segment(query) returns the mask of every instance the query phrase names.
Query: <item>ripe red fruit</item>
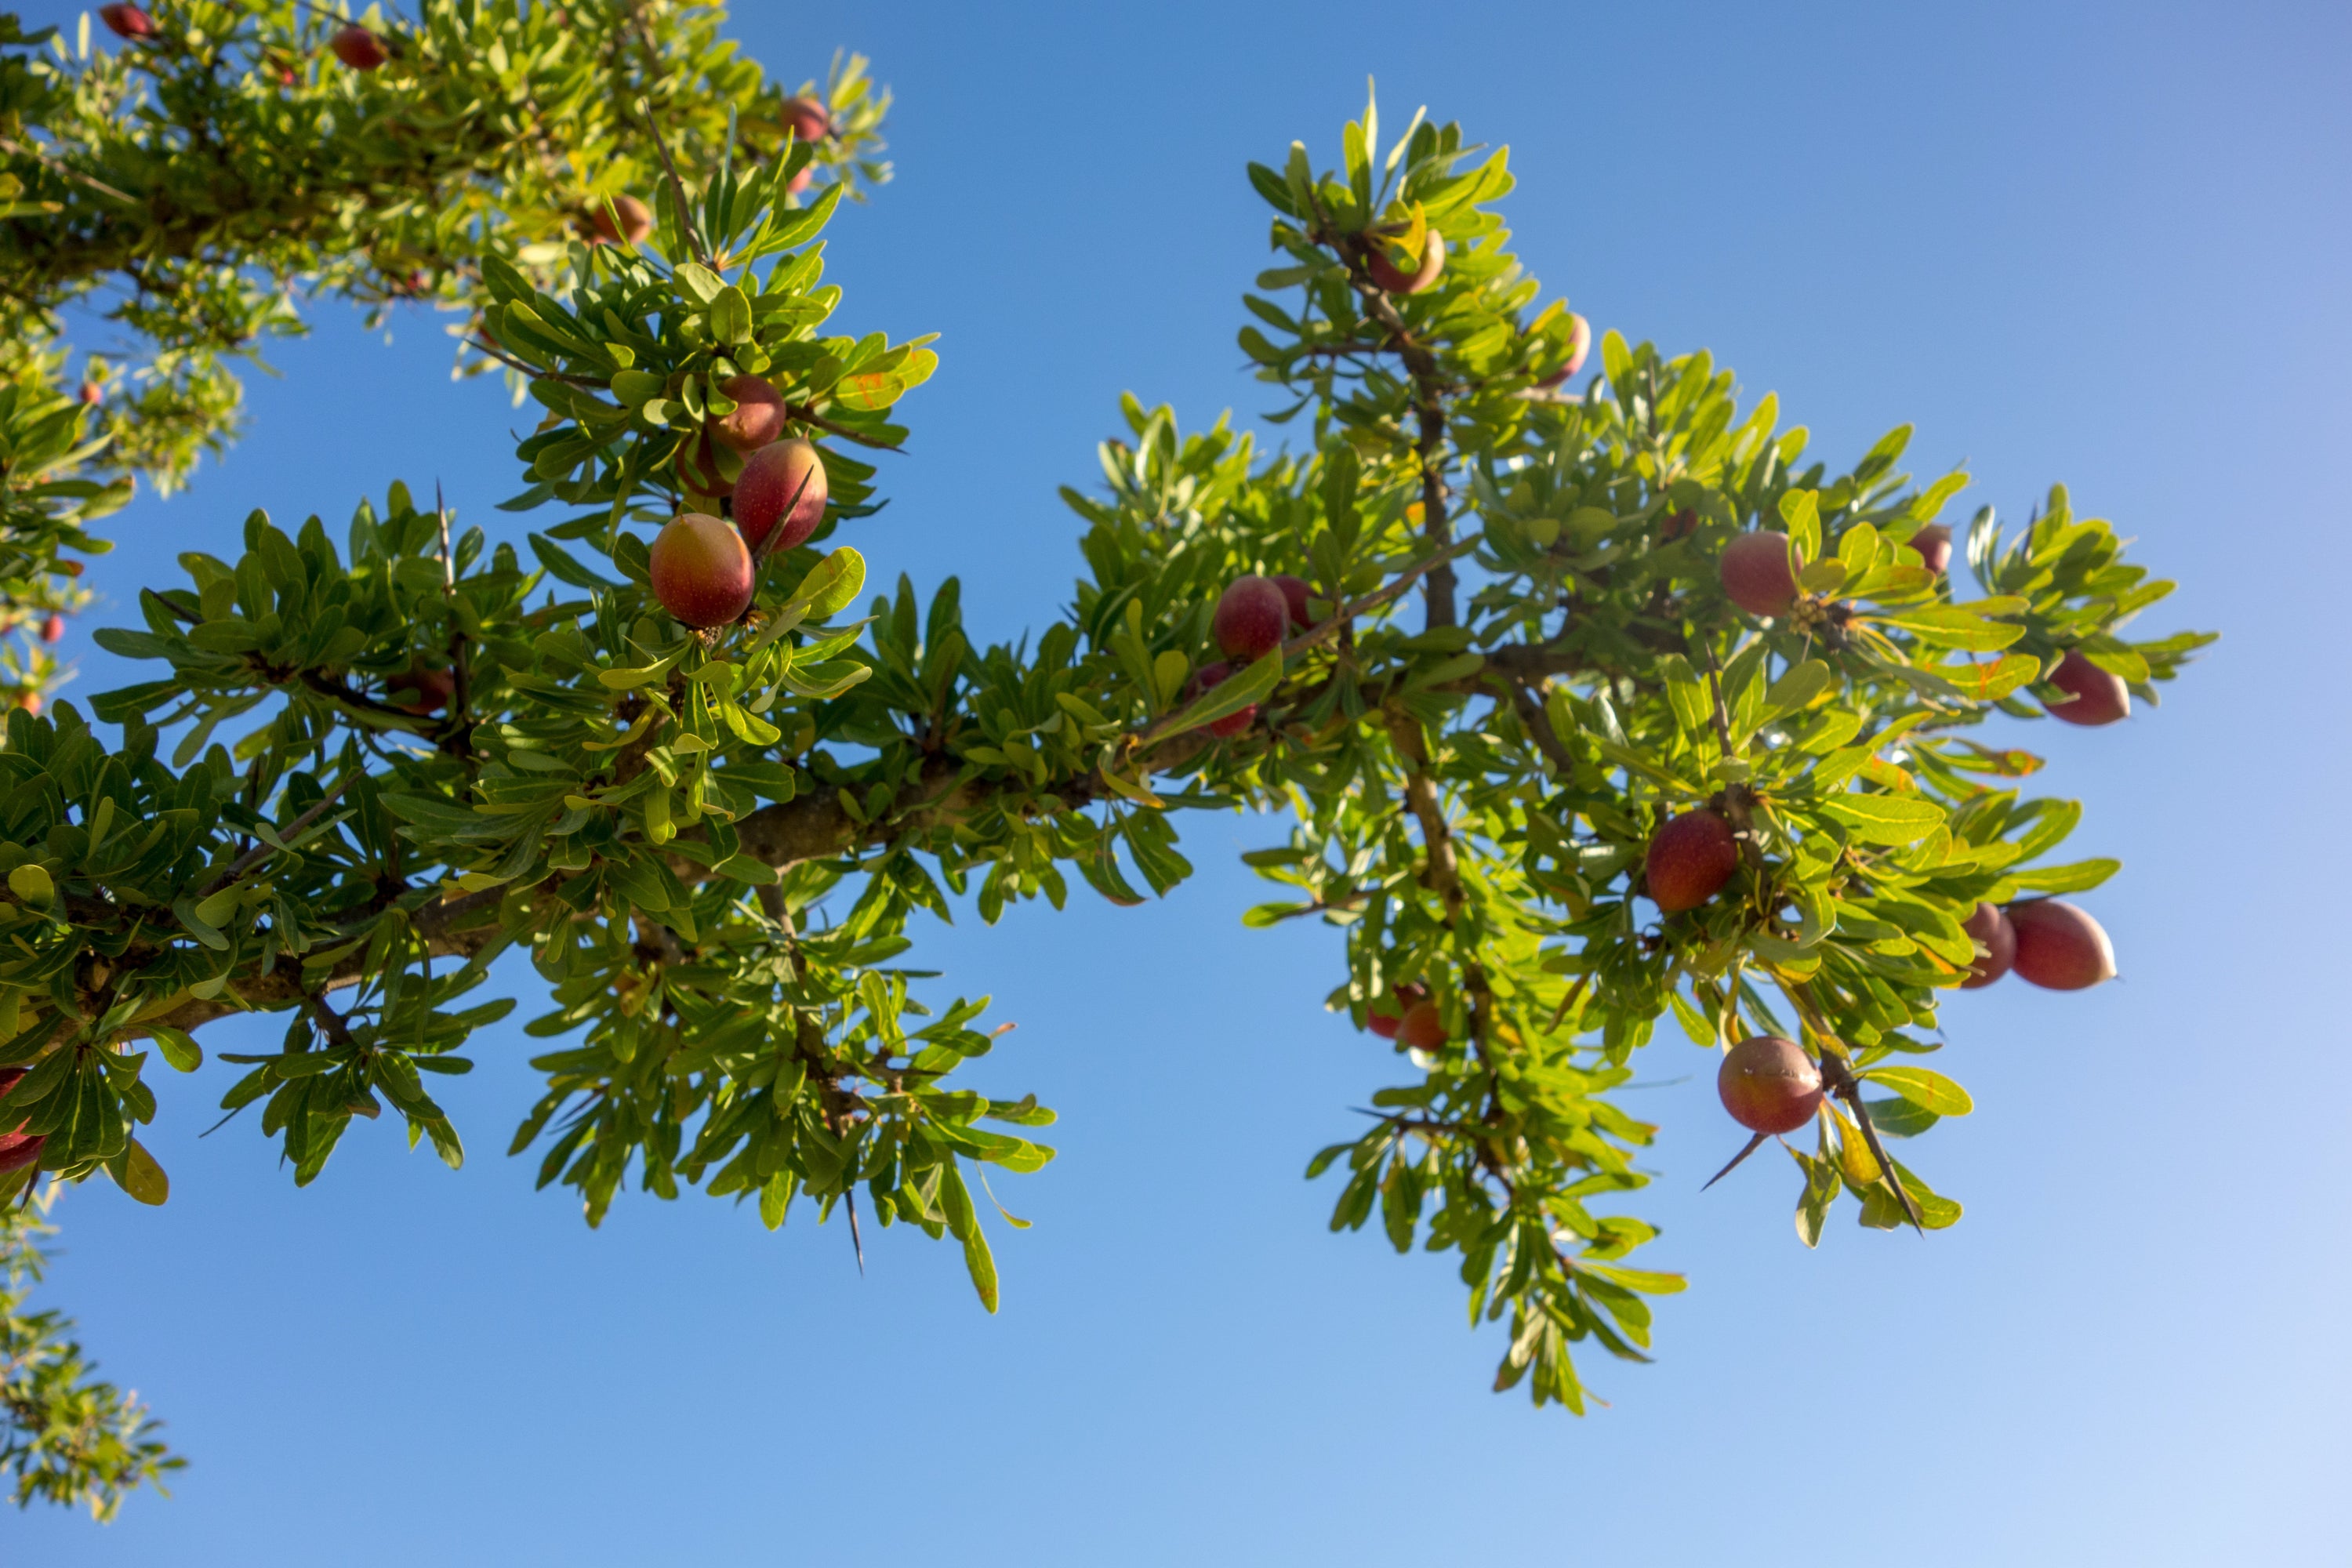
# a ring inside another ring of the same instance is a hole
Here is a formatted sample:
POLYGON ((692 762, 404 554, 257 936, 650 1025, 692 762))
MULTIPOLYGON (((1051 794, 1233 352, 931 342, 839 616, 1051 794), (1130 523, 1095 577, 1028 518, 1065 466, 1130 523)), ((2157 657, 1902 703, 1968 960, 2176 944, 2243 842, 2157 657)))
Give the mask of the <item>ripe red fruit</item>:
POLYGON ((737 374, 720 384, 725 395, 738 405, 733 412, 709 422, 709 435, 739 453, 750 454, 772 443, 782 435, 785 420, 785 402, 770 383, 757 375, 737 374))
POLYGON ((1948 527, 1939 524, 1929 524, 1915 533, 1907 543, 1920 554, 1927 569, 1938 575, 1944 575, 1948 570, 1951 552, 1951 533, 1948 527))
POLYGON ((1800 1129, 1814 1117, 1823 1095, 1819 1068, 1798 1043, 1778 1036, 1759 1036, 1738 1043, 1725 1055, 1718 1072, 1718 1095, 1733 1120, 1754 1133, 1784 1134, 1800 1129))
POLYGON ((331 40, 330 47, 342 64, 355 71, 373 72, 389 60, 390 53, 383 41, 371 30, 351 24, 340 29, 331 40))
POLYGON ((2072 694, 2072 700, 2044 704, 2052 716, 2077 725, 2095 726, 2116 722, 2130 714, 2130 694, 2125 679, 2093 664, 2079 649, 2068 649, 2054 670, 2043 677, 2046 682, 2072 694))
POLYGON ((1434 1003, 1423 1000, 1415 1004, 1405 1011, 1400 1020, 1395 1037, 1400 1044, 1415 1048, 1432 1049, 1445 1043, 1448 1037, 1441 1012, 1434 1003))
POLYGON ((1251 575, 1236 579, 1223 591, 1213 615, 1213 635, 1223 652, 1235 659, 1251 663, 1281 647, 1290 617, 1289 602, 1277 582, 1262 576, 1251 575))
POLYGON ((109 4, 99 7, 100 17, 106 26, 119 37, 127 39, 137 39, 153 36, 155 28, 152 19, 143 9, 134 4, 109 4))
POLYGON ((829 135, 832 128, 829 107, 818 100, 805 96, 786 100, 782 106, 782 123, 798 142, 814 142, 821 141, 829 135))
POLYGON ((1685 507, 1670 510, 1660 520, 1658 536, 1661 544, 1673 542, 1695 533, 1699 519, 1695 509, 1685 507))
POLYGON ((1793 607, 1799 593, 1794 552, 1788 535, 1777 531, 1760 531, 1739 534, 1727 545, 1719 561, 1719 576, 1727 595, 1739 607, 1759 617, 1783 616, 1793 607))
MULTIPOLYGON (((46 1134, 31 1134, 12 1131, 0 1133, 0 1174, 12 1173, 36 1164, 46 1142, 46 1134)), ((5 1095, 25 1077, 27 1068, 0 1068, 0 1095, 5 1095)), ((22 1110, 15 1108, 0 1108, 0 1125, 7 1125, 21 1119, 22 1110)))
POLYGON ((65 621, 61 615, 52 613, 45 619, 41 632, 41 640, 45 643, 53 645, 60 641, 65 634, 65 621))
POLYGON ((1983 951, 1972 964, 1969 977, 1961 982, 1961 989, 1976 989, 1991 984, 2009 973, 2016 959, 2018 945, 2017 932, 2007 915, 1999 908, 1980 900, 1961 928, 1983 951))
POLYGON ((814 531, 823 518, 828 496, 828 480, 820 451, 807 439, 793 438, 764 446, 745 459, 741 476, 734 487, 734 513, 750 548, 761 556, 798 547, 814 531))
POLYGON ((1572 314, 1570 318, 1572 323, 1570 357, 1564 364, 1538 382, 1538 386, 1549 390, 1560 387, 1580 372, 1589 356, 1592 337, 1591 323, 1585 317, 1572 314))
MULTIPOLYGON (((1247 730, 1257 713, 1258 706, 1253 703, 1223 718, 1212 721, 1203 726, 1212 735, 1221 738, 1230 738, 1247 730)), ((1195 698, 1222 683, 1234 673, 1234 666, 1219 661, 1202 668, 1193 678, 1192 689, 1195 698)))
POLYGON ((591 210, 592 243, 617 243, 640 244, 653 233, 655 226, 654 215, 645 203, 632 195, 623 194, 611 198, 608 210, 606 204, 600 200, 591 210))
POLYGON ((456 694, 454 673, 448 668, 419 664, 394 677, 387 683, 387 695, 394 704, 411 713, 425 715, 440 712, 446 709, 456 694))
POLYGON ((1729 822, 1711 809, 1699 809, 1671 819, 1657 830, 1648 847, 1645 858, 1645 883, 1648 895, 1664 914, 1672 914, 1694 909, 1714 897, 1732 877, 1740 864, 1739 847, 1729 822))
POLYGON ((727 478, 708 430, 680 443, 673 459, 673 468, 681 484, 689 493, 716 500, 732 494, 737 482, 727 478))
POLYGON ((2088 988, 2115 977, 2117 973, 2111 942, 2095 919, 2077 907, 2053 898, 2011 902, 2005 911, 2014 931, 2014 973, 2040 987, 2070 991, 2088 988))
POLYGON ((37 717, 43 711, 44 702, 42 695, 37 691, 26 690, 19 693, 16 706, 30 717, 37 717))
POLYGON ((654 595, 682 625, 698 629, 727 625, 740 618, 751 603, 756 572, 743 538, 730 523, 709 514, 688 512, 675 518, 656 539, 649 551, 649 574, 654 595))
POLYGON ((1428 230, 1419 268, 1408 275, 1390 260, 1384 247, 1375 241, 1367 247, 1368 270, 1374 283, 1387 293, 1409 295, 1418 293, 1433 287, 1442 274, 1445 264, 1445 247, 1443 236, 1433 230, 1428 230))
POLYGON ((1292 626, 1302 630, 1310 628, 1315 623, 1310 616, 1308 606, 1313 594, 1309 584, 1297 575, 1280 573, 1271 579, 1282 592, 1287 607, 1288 616, 1292 626))
POLYGON ((80 384, 78 393, 79 401, 86 406, 94 406, 102 400, 102 390, 95 382, 86 382, 80 384))
POLYGON ((1427 998, 1426 988, 1417 984, 1410 984, 1394 989, 1390 997, 1369 1005, 1367 1011, 1367 1026, 1376 1037, 1392 1040, 1397 1038, 1403 1014, 1427 998))

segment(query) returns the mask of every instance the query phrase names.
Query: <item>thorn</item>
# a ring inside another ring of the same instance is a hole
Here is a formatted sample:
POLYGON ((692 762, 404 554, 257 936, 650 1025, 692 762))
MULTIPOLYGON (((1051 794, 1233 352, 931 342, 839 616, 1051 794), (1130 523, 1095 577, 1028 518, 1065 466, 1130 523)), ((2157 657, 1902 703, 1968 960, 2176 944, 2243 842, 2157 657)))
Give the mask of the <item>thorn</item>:
POLYGON ((862 1278, 865 1272, 864 1266, 861 1233, 853 1188, 845 1194, 848 1220, 859 1272, 862 1278))
POLYGON ((1744 1161, 1767 1141, 1769 1134, 1759 1132, 1753 1135, 1749 1142, 1720 1170, 1700 1189, 1704 1191, 1721 1180, 1744 1161))

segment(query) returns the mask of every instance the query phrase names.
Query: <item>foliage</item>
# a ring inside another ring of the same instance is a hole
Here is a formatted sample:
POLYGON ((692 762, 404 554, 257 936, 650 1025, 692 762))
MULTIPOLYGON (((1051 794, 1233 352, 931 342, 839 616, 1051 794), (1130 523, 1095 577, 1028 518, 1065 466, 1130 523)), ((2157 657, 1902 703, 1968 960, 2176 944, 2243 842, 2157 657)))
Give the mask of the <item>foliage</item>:
POLYGON ((53 1310, 28 1310, 25 1302, 43 1267, 37 1238, 53 1229, 42 1221, 55 1187, 34 1201, 0 1206, 0 1259, 5 1259, 5 1278, 0 1280, 0 1471, 14 1475, 16 1501, 84 1505, 99 1521, 111 1520, 131 1490, 142 1483, 161 1488, 165 1476, 186 1463, 169 1452, 136 1396, 99 1380, 72 1332, 74 1324, 53 1310))
MULTIPOLYGON (((153 191, 220 115, 230 55, 253 136, 347 142, 318 211, 280 169, 247 172, 288 221, 172 251, 176 304, 146 318, 160 386, 180 330, 226 352, 196 293, 297 277, 355 299, 417 264, 546 413, 516 449, 526 486, 504 510, 556 512, 516 548, 394 486, 334 541, 315 517, 289 534, 257 512, 235 563, 195 552, 102 643, 156 676, 91 702, 112 746, 70 704, 12 717, 0 765, 0 1063, 30 1069, 0 1103, 67 1182, 102 1172, 149 1202, 169 1188, 131 1131, 158 1113, 140 1041, 183 1072, 202 1064, 193 1031, 232 1010, 285 1014, 282 1049, 237 1058, 225 1109, 255 1106, 300 1184, 383 1102, 454 1165, 461 1136, 425 1088, 512 999, 471 1000, 499 952, 521 945, 551 987, 544 1093, 514 1138, 599 1221, 628 1177, 664 1198, 696 1184, 782 1224, 797 1199, 955 1238, 991 1310, 998 1277, 970 1183, 986 1164, 1035 1170, 1050 1110, 961 1087, 957 1069, 992 1047, 981 1001, 927 1002, 902 958, 915 914, 1070 897, 1068 872, 1120 906, 1181 881, 1181 811, 1286 813, 1289 840, 1247 857, 1284 894, 1248 923, 1315 916, 1343 929, 1347 963, 1329 1001, 1361 1026, 1403 985, 1427 993, 1444 1034, 1406 1045, 1368 1124, 1309 1165, 1342 1173, 1332 1224, 1456 1254, 1473 1320, 1510 1323, 1497 1384, 1582 1408, 1574 1344, 1642 1360, 1668 1274, 1627 1262, 1654 1231, 1619 1208, 1653 1131, 1612 1100, 1663 1016, 1709 1047, 1759 1031, 1801 1037, 1836 1089, 1804 1152, 1797 1227, 1811 1245, 1843 1192, 1868 1226, 1948 1226, 1961 1210, 1884 1149, 1970 1107, 1958 1083, 1920 1063, 1975 951, 1960 923, 1981 900, 2095 887, 2113 862, 2049 863, 2080 807, 2020 794, 2037 759, 1972 737, 2075 647, 2149 700, 2204 637, 2126 641, 2124 623, 2166 594, 2058 489, 2021 533, 1977 514, 1967 554, 1986 594, 1963 599, 1910 543, 1967 482, 1899 474, 1907 426, 1833 476, 1768 398, 1742 410, 1727 369, 1606 335, 1600 376, 1567 389, 1580 324, 1508 251, 1507 159, 1419 116, 1383 156, 1374 110, 1345 130, 1339 168, 1252 166, 1276 250, 1240 339, 1299 439, 1269 455, 1223 424, 1192 435, 1130 397, 1097 494, 1070 490, 1085 566, 1067 616, 1016 646, 974 647, 951 578, 925 601, 904 575, 852 620, 866 566, 840 534, 879 505, 870 454, 903 444, 897 404, 934 368, 928 339, 835 335, 822 242, 879 112, 857 75, 835 79, 849 134, 823 152, 839 176, 803 205, 792 189, 811 149, 743 139, 764 90, 699 13, 617 4, 554 13, 466 4, 431 7, 379 82, 295 75, 300 118, 248 79, 316 31, 310 10, 239 6, 237 41, 17 66, 65 126, 37 160, 47 208, 12 219, 6 266, 62 304, 129 266, 81 174, 153 191), (683 629, 650 592, 648 530, 691 505, 689 453, 746 373, 775 384, 792 427, 822 442, 833 502, 814 538, 764 563, 750 614, 709 633, 683 629), (456 104, 545 102, 574 151, 638 132, 618 103, 658 79, 659 229, 643 245, 589 245, 565 216, 586 195, 524 117, 483 139, 456 104), (1666 816, 1706 805, 1740 830, 1743 865, 1723 894, 1688 913, 1644 915, 1643 849, 1666 816), (1225 585, 1249 573, 1304 578, 1309 613, 1283 647, 1218 679, 1212 613, 1225 585), (1803 564, 1797 608, 1760 622, 1726 598, 1716 559, 1754 527, 1785 529, 1803 564), (136 134, 96 126, 134 68, 152 76, 136 134), (1443 235, 1444 271, 1419 293, 1380 284, 1443 235)), ((46 474, 178 470, 152 447, 76 447, 55 394, 25 404, 46 474)), ((25 490, 62 542, 119 489, 25 490)))

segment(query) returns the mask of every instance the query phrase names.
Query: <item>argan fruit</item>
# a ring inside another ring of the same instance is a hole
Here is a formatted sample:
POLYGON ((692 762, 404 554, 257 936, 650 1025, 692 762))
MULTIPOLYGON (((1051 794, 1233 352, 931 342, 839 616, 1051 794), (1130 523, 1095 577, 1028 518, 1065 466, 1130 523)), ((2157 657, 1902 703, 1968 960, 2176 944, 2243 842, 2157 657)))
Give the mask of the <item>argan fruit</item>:
POLYGON ((1397 1038, 1403 1015, 1427 997, 1426 988, 1417 984, 1410 984, 1396 988, 1388 998, 1369 1005, 1367 1011, 1367 1027, 1378 1037, 1393 1040, 1397 1038))
POLYGON ((2092 663, 2079 649, 2068 649, 2053 670, 2044 677, 2045 681, 2071 694, 2071 700, 2043 704, 2053 716, 2075 725, 2091 726, 2108 724, 2128 717, 2131 708, 2129 689, 2125 679, 2092 663))
POLYGON ((709 435, 737 452, 748 455, 776 441, 784 433, 786 405, 771 383, 759 376, 746 374, 735 375, 721 384, 720 390, 738 405, 733 412, 709 421, 709 435))
POLYGON ((830 135, 832 127, 829 108, 820 100, 805 97, 793 97, 782 104, 782 123, 799 142, 817 142, 830 135))
POLYGON ((1731 825, 1716 811, 1701 808, 1670 819, 1655 832, 1646 850, 1644 877, 1647 894, 1664 913, 1670 915, 1696 908, 1713 898, 1730 879, 1740 865, 1740 851, 1731 825))
POLYGON ((798 547, 814 531, 822 521, 828 498, 828 480, 820 451, 808 440, 794 437, 761 447, 744 460, 742 472, 734 488, 734 514, 751 550, 761 557, 798 547))
POLYGON ((592 242, 641 244, 655 232, 655 216, 645 203, 633 195, 623 194, 611 198, 609 205, 600 200, 592 207, 590 222, 593 232, 592 242))
MULTIPOLYGON (((27 1134, 18 1130, 0 1133, 0 1174, 13 1173, 37 1164, 46 1142, 46 1134, 27 1134)), ((17 1068, 0 1068, 0 1096, 5 1096, 25 1077, 27 1069, 17 1068)), ((0 1108, 0 1125, 12 1124, 22 1120, 23 1109, 0 1108)))
POLYGON ((1373 282, 1386 293, 1404 295, 1417 294, 1433 286, 1444 271, 1446 258, 1444 237, 1433 229, 1427 231, 1423 254, 1418 268, 1408 275, 1390 261, 1384 247, 1376 241, 1367 247, 1368 269, 1373 282))
POLYGON ((1433 1049, 1445 1043, 1448 1037, 1441 1011, 1433 1002, 1423 1000, 1406 1009, 1400 1019, 1395 1037, 1400 1044, 1413 1048, 1433 1049))
POLYGON ((42 642, 54 645, 61 641, 65 634, 66 626, 63 616, 53 612, 45 619, 40 635, 42 642))
POLYGON ((1686 538, 1696 531, 1699 516, 1695 509, 1685 507, 1671 510, 1662 517, 1658 525, 1658 540, 1661 544, 1669 543, 1686 538))
POLYGON ((371 30, 355 25, 349 25, 338 30, 331 38, 330 47, 340 61, 348 68, 363 73, 375 71, 390 58, 390 52, 380 37, 371 30))
POLYGON ((454 671, 419 663, 402 674, 393 677, 387 684, 387 695, 395 706, 414 714, 427 715, 440 712, 446 709, 455 695, 454 671))
POLYGON ((2115 977, 2117 972, 2111 942, 2096 921, 2076 906, 2051 898, 2011 902, 2005 912, 2014 932, 2014 972, 2024 980, 2045 988, 2067 991, 2087 989, 2115 977))
POLYGON ((1740 533, 1726 546, 1719 561, 1719 577, 1728 597, 1739 607, 1759 617, 1782 617, 1794 606, 1799 592, 1793 547, 1788 535, 1769 530, 1740 533))
POLYGON ((22 690, 17 696, 16 706, 29 717, 37 718, 44 710, 44 699, 38 690, 22 690))
POLYGON ((1537 382, 1538 387, 1547 390, 1557 390, 1580 372, 1589 356, 1592 339, 1592 332, 1590 321, 1580 315, 1570 314, 1571 331, 1570 357, 1564 364, 1537 382))
POLYGON ((1313 593, 1308 584, 1294 574, 1279 574, 1271 579, 1282 592, 1286 605, 1291 626, 1303 631, 1317 624, 1311 619, 1308 607, 1313 593))
MULTIPOLYGON (((1217 738, 1229 738, 1246 731, 1259 710, 1254 703, 1200 727, 1217 738)), ((1197 697, 1222 683, 1234 673, 1234 665, 1218 662, 1202 667, 1195 675, 1192 683, 1193 695, 1197 697)))
POLYGON ((1250 575, 1234 580, 1222 594, 1213 616, 1213 634, 1221 650, 1232 658, 1252 663, 1281 647, 1290 617, 1289 601, 1277 582, 1263 576, 1250 575))
POLYGON ((1969 977, 1961 982, 1961 989, 1976 989, 1991 984, 2010 973, 2018 953, 2018 934, 2008 916, 2000 908, 1980 900, 1968 919, 1961 922, 1963 930, 1982 951, 1972 963, 1969 977))
POLYGON ((1741 1041, 1726 1053, 1718 1071, 1718 1094, 1725 1108, 1736 1122, 1753 1132, 1777 1135, 1795 1131, 1814 1118, 1824 1094, 1818 1067, 1797 1042, 1778 1036, 1759 1036, 1741 1041))
POLYGON ((131 4, 108 4, 99 7, 99 16, 105 26, 118 37, 130 41, 154 36, 155 26, 152 18, 139 5, 131 4))
POLYGON ((674 519, 655 540, 649 551, 649 578, 655 596, 679 623, 696 630, 722 626, 738 620, 750 605, 754 592, 755 572, 750 551, 737 530, 720 518, 688 511, 674 519))
POLYGON ((1927 569, 1940 577, 1948 572, 1952 548, 1951 531, 1948 527, 1939 524, 1929 524, 1917 531, 1906 543, 1919 553, 1927 569))
POLYGON ((85 406, 95 406, 102 400, 103 391, 95 382, 83 382, 78 389, 78 400, 85 406))

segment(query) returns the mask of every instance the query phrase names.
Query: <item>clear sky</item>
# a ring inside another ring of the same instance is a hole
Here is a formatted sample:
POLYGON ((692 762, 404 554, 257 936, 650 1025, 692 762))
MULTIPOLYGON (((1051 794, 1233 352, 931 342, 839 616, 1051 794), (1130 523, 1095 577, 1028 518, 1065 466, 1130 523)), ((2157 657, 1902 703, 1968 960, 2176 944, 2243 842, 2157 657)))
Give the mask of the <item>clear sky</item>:
MULTIPOLYGON (((2077 843, 2127 868, 2088 901, 2116 940, 2125 981, 2083 995, 2003 985, 1954 1002, 1946 1058, 1979 1106, 1916 1150, 1968 1219, 1929 1238, 1836 1226, 1812 1254, 1791 1233, 1795 1172, 1766 1158, 1698 1194, 1737 1139, 1713 1101, 1710 1059, 1663 1031, 1635 1108, 1665 1126, 1643 1211, 1665 1226, 1648 1256, 1694 1281, 1660 1309, 1658 1365, 1586 1364, 1604 1408, 1581 1420, 1486 1392, 1498 1339, 1467 1330, 1453 1262, 1326 1230, 1333 1187, 1299 1179, 1393 1059, 1318 1007, 1339 968, 1336 932, 1239 928, 1256 889, 1232 852, 1277 840, 1277 824, 1233 816, 1189 825, 1199 877, 1163 904, 1125 912, 1087 899, 929 933, 919 952, 1017 1022, 985 1079, 1058 1107, 1060 1160, 995 1192, 1035 1229, 995 1232, 1004 1310, 980 1311, 951 1247, 872 1234, 861 1279, 843 1226, 767 1232, 728 1203, 625 1197, 598 1234, 502 1149, 532 1089, 519 1026, 488 1031, 449 1100, 473 1154, 462 1173, 364 1125, 300 1194, 249 1124, 199 1142, 229 1069, 169 1083, 153 1142, 175 1185, 161 1212, 96 1183, 61 1204, 67 1247, 45 1299, 74 1310, 107 1371, 150 1397, 193 1462, 170 1502, 139 1498, 110 1530, 66 1514, 0 1515, 0 1562, 64 1564, 768 1563, 1535 1565, 1575 1562, 1839 1565, 2341 1563, 2347 1520, 2347 1211, 2345 563, 2352 237, 2352 12, 2328 5, 781 5, 753 0, 735 23, 749 49, 792 83, 853 47, 897 89, 896 184, 835 227, 850 325, 944 332, 940 375, 907 403, 913 450, 884 472, 892 508, 851 532, 880 578, 961 576, 975 628, 1010 638, 1066 601, 1078 561, 1056 484, 1089 484, 1123 388, 1201 422, 1269 406, 1233 343, 1266 226, 1242 171, 1303 137, 1328 164, 1372 73, 1394 122, 1420 104, 1513 150, 1512 223, 1529 268, 1603 328, 1716 353, 1842 462, 1908 419, 1918 472, 1965 460, 2007 519, 2060 478, 2183 590, 2146 623, 2227 634, 2157 711, 2100 731, 2038 725, 2050 791, 2090 803, 2077 843)), ((251 390, 252 437, 179 499, 132 507, 93 584, 113 602, 73 628, 86 690, 130 678, 87 640, 187 547, 232 552, 247 509, 342 521, 362 492, 441 480, 467 519, 511 535, 510 410, 488 383, 452 388, 438 322, 404 319, 388 348, 332 310, 251 390)), ((216 1026, 213 1052, 276 1034, 216 1026)))

